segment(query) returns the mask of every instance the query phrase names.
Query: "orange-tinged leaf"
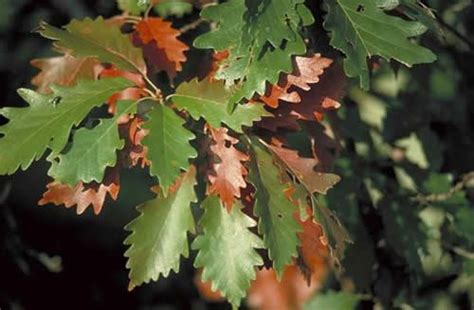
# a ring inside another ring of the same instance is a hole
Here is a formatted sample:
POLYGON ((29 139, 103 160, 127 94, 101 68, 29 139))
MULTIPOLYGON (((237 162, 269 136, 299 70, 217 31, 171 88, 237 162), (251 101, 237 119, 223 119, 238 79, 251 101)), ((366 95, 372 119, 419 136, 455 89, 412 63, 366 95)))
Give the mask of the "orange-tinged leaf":
POLYGON ((134 83, 138 87, 131 87, 119 92, 114 94, 106 101, 109 106, 109 113, 114 114, 116 109, 116 105, 119 100, 137 100, 144 96, 144 89, 146 85, 144 81, 143 76, 140 74, 118 69, 114 66, 102 69, 99 75, 100 78, 115 77, 122 77, 127 79, 134 83))
POLYGON ((302 90, 307 91, 311 88, 309 84, 314 84, 319 82, 319 77, 325 72, 323 71, 332 64, 333 60, 328 58, 322 57, 319 53, 309 57, 295 57, 295 68, 294 73, 282 78, 282 86, 278 85, 272 85, 268 96, 261 96, 260 99, 262 101, 270 107, 277 108, 280 100, 292 103, 297 103, 301 102, 300 94, 296 91, 289 92, 290 88, 295 87, 299 88, 302 90))
POLYGON ((264 118, 256 125, 271 131, 275 131, 279 128, 290 130, 294 130, 299 129, 299 125, 296 120, 315 121, 319 122, 323 120, 325 113, 332 111, 340 107, 339 100, 344 96, 346 78, 340 66, 331 66, 320 77, 320 81, 312 85, 309 91, 296 90, 300 97, 301 101, 297 103, 280 102, 277 108, 273 109, 267 109, 275 116, 270 118, 264 118))
POLYGON ((210 146, 211 151, 219 158, 219 162, 213 165, 215 175, 209 175, 209 180, 211 184, 209 187, 209 193, 216 193, 220 198, 229 211, 232 207, 235 197, 240 198, 240 189, 246 187, 246 183, 244 178, 248 173, 247 169, 243 166, 242 162, 250 160, 248 156, 235 148, 235 144, 237 144, 238 140, 228 134, 228 129, 223 127, 216 129, 208 127, 215 144, 210 146))
POLYGON ((249 291, 248 299, 248 303, 252 308, 262 310, 286 310, 301 309, 304 303, 321 287, 321 283, 324 279, 326 272, 318 274, 314 274, 311 279, 311 283, 309 286, 305 278, 299 270, 297 266, 293 265, 286 266, 280 283, 276 278, 276 274, 273 269, 263 269, 258 271, 256 279, 253 283, 249 291))
POLYGON ((213 53, 212 58, 211 69, 208 75, 210 79, 211 80, 215 80, 215 75, 219 69, 221 62, 229 57, 229 52, 226 50, 222 51, 217 51, 213 53))
POLYGON ((267 146, 296 178, 297 178, 310 193, 316 193, 326 194, 329 189, 333 187, 336 183, 340 181, 340 177, 334 174, 318 172, 314 168, 319 164, 319 160, 316 158, 306 158, 300 157, 297 151, 273 145, 267 145, 267 146))
POLYGON ((136 26, 136 31, 141 42, 144 45, 152 43, 156 46, 155 55, 159 60, 160 63, 164 61, 164 64, 158 68, 166 71, 171 79, 175 76, 177 71, 178 72, 182 70, 182 64, 187 59, 184 53, 190 48, 185 44, 176 38, 181 34, 177 29, 172 28, 171 23, 166 21, 161 18, 154 17, 150 17, 140 21, 136 26), (168 65, 172 63, 172 67, 168 65))
POLYGON ((202 269, 195 275, 194 280, 194 282, 201 296, 205 299, 209 301, 216 302, 224 301, 225 300, 222 296, 222 295, 218 290, 214 291, 212 290, 212 286, 210 282, 203 282, 201 277, 202 273, 202 269))
POLYGON ((321 272, 325 273, 327 269, 329 253, 327 237, 325 237, 323 228, 320 224, 315 222, 313 219, 311 208, 307 208, 308 218, 304 221, 300 220, 299 217, 297 219, 303 229, 298 235, 300 242, 300 255, 297 261, 298 265, 308 281, 311 281, 312 274, 316 274, 319 278, 321 272))
POLYGON ((104 204, 107 194, 114 200, 117 199, 120 189, 118 170, 113 167, 106 176, 103 184, 84 184, 81 182, 77 184, 74 188, 54 181, 47 185, 47 192, 44 193, 42 199, 37 203, 41 206, 50 203, 60 206, 63 204, 67 208, 77 206, 76 213, 81 215, 91 204, 96 215, 100 213, 104 204))
POLYGON ((85 58, 78 58, 65 54, 67 55, 49 58, 35 59, 31 60, 31 65, 41 70, 32 80, 32 84, 36 86, 39 93, 46 94, 52 93, 49 84, 57 84, 63 86, 69 86, 74 84, 79 79, 90 79, 95 80, 97 77, 97 72, 100 67, 99 61, 94 58, 87 57, 85 58))
POLYGON ((325 112, 336 109, 340 107, 339 101, 344 94, 346 79, 343 70, 338 66, 332 66, 322 75, 319 82, 313 85, 309 91, 301 93, 301 102, 298 104, 285 105, 282 110, 282 113, 286 115, 294 115, 297 119, 308 120, 314 120, 321 121, 325 112))
POLYGON ((126 142, 125 146, 120 153, 121 162, 123 166, 127 167, 139 165, 143 168, 151 163, 147 158, 148 151, 147 147, 143 146, 141 142, 144 137, 148 134, 148 130, 141 128, 141 127, 144 122, 140 117, 136 116, 120 126, 120 132, 122 137, 124 137, 126 142))

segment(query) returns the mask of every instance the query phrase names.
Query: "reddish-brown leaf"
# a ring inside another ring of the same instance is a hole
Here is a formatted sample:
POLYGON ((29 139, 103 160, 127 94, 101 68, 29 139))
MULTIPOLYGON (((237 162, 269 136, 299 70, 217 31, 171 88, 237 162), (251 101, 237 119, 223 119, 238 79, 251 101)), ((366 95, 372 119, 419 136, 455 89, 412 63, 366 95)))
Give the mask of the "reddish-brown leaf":
POLYGON ((301 102, 300 94, 296 91, 289 91, 291 87, 296 87, 307 92, 311 88, 309 84, 314 84, 319 82, 319 77, 325 72, 323 71, 332 64, 333 60, 323 57, 319 53, 309 57, 295 57, 295 69, 293 74, 282 77, 280 85, 272 85, 267 96, 261 96, 260 99, 262 101, 270 107, 277 108, 280 100, 292 103, 297 103, 301 102))
POLYGON ((138 87, 131 87, 119 92, 114 94, 106 101, 109 106, 109 113, 115 114, 116 105, 117 101, 122 100, 137 100, 144 96, 144 89, 146 85, 141 74, 133 73, 128 71, 120 70, 113 66, 104 69, 99 73, 100 78, 109 77, 122 77, 129 80, 134 83, 138 87))
POLYGON ((235 197, 240 198, 240 189, 246 187, 246 183, 244 178, 248 172, 246 168, 242 164, 242 162, 250 160, 248 156, 235 148, 235 144, 237 144, 238 140, 228 134, 228 130, 222 127, 217 129, 215 129, 208 127, 215 144, 210 146, 211 151, 219 158, 219 162, 213 164, 215 175, 209 175, 210 186, 209 187, 209 193, 217 193, 229 211, 232 207, 235 197))
POLYGON ((91 204, 96 215, 100 213, 104 204, 107 194, 114 200, 117 199, 120 189, 118 170, 119 169, 113 168, 106 171, 106 176, 102 184, 93 183, 91 184, 87 184, 79 183, 73 188, 68 185, 61 184, 53 181, 47 185, 47 192, 44 193, 42 199, 37 203, 41 206, 50 203, 57 205, 63 205, 67 208, 77 206, 76 213, 81 215, 91 204))
POLYGON ((280 282, 276 279, 276 274, 273 269, 262 269, 257 272, 256 280, 252 282, 248 297, 248 303, 252 308, 262 310, 287 310, 301 309, 303 305, 320 287, 326 273, 326 269, 320 268, 321 272, 312 275, 310 286, 296 265, 287 265, 280 282))
POLYGON ((311 208, 307 208, 308 218, 303 222, 298 215, 297 219, 303 230, 297 234, 300 241, 300 254, 297 263, 307 280, 311 282, 312 275, 316 274, 320 277, 319 273, 327 271, 329 253, 328 246, 328 242, 322 226, 314 221, 311 208))
POLYGON ((326 194, 329 189, 333 187, 336 183, 340 181, 340 177, 334 174, 318 172, 314 168, 319 164, 319 160, 316 158, 308 158, 300 157, 297 151, 281 147, 283 146, 268 145, 268 147, 286 167, 303 185, 310 193, 318 192, 316 193, 326 194))
POLYGON ((301 93, 301 102, 298 104, 286 104, 281 110, 282 114, 295 116, 297 119, 306 120, 313 120, 322 121, 325 111, 330 111, 340 107, 339 101, 342 97, 344 93, 345 83, 345 75, 342 69, 338 66, 333 66, 324 72, 319 82, 319 83, 313 85, 309 91, 301 93))
POLYGON ((219 69, 221 62, 229 57, 229 52, 226 50, 222 51, 217 51, 213 53, 212 58, 211 69, 208 75, 210 79, 211 80, 215 80, 215 75, 219 69))
POLYGON ((142 45, 147 46, 154 45, 154 49, 148 47, 146 53, 149 60, 157 66, 158 70, 165 70, 170 78, 174 78, 177 72, 182 71, 182 63, 186 61, 185 51, 189 50, 188 46, 176 38, 180 35, 179 30, 173 28, 171 23, 166 21, 161 18, 154 17, 150 17, 140 21, 136 26, 136 30, 137 36, 142 45))
POLYGON ((151 163, 149 161, 147 158, 147 154, 148 152, 147 147, 143 146, 141 142, 144 137, 148 134, 148 130, 143 129, 141 127, 144 122, 140 117, 136 116, 130 119, 127 123, 121 124, 119 128, 121 136, 126 140, 125 147, 121 150, 120 155, 120 161, 123 166, 127 167, 139 165, 143 168, 151 163))
POLYGON ((294 104, 285 102, 281 102, 276 109, 268 108, 269 111, 274 114, 274 117, 268 118, 264 118, 255 125, 271 131, 276 131, 280 128, 291 130, 298 130, 300 127, 297 120, 314 121, 322 121, 325 113, 333 111, 340 107, 339 99, 344 95, 345 81, 345 76, 342 70, 339 66, 332 66, 325 71, 318 83, 312 85, 309 91, 296 90, 300 94, 301 102, 294 104))
POLYGON ((32 80, 32 84, 36 86, 38 92, 45 94, 51 93, 49 86, 51 83, 63 86, 69 86, 74 84, 79 79, 96 79, 100 68, 100 64, 99 61, 93 58, 78 58, 65 54, 67 55, 56 57, 31 60, 31 65, 41 70, 32 80))
POLYGON ((220 290, 212 291, 212 286, 210 282, 203 282, 201 277, 202 273, 202 269, 195 275, 194 280, 194 282, 201 296, 205 299, 209 301, 216 302, 224 301, 224 299, 219 291, 220 290))

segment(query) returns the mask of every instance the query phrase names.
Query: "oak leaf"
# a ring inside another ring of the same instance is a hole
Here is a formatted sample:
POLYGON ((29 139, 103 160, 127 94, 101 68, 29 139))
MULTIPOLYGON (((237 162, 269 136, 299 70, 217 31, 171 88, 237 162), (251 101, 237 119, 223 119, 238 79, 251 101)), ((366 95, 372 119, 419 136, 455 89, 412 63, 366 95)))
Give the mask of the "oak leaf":
POLYGON ((148 152, 148 148, 142 145, 142 139, 148 134, 148 130, 142 128, 143 123, 144 125, 144 120, 137 115, 126 123, 122 124, 120 128, 121 136, 126 137, 125 142, 126 140, 125 146, 121 153, 121 161, 123 165, 127 167, 140 165, 141 169, 151 164, 147 157, 148 152))
POLYGON ((260 100, 270 107, 274 108, 278 107, 279 100, 281 100, 292 103, 297 103, 301 102, 301 98, 298 92, 289 90, 293 87, 297 87, 307 92, 311 88, 309 84, 314 84, 319 82, 319 78, 330 65, 332 64, 333 60, 328 58, 322 57, 319 53, 309 57, 295 57, 295 68, 293 74, 285 75, 281 78, 281 86, 277 84, 275 85, 271 85, 270 91, 268 95, 260 96, 260 100))
POLYGON ((129 71, 121 70, 112 65, 108 68, 104 68, 100 71, 99 76, 100 78, 113 77, 122 77, 134 83, 137 87, 130 87, 123 90, 114 94, 108 98, 107 103, 109 106, 108 112, 112 114, 116 114, 116 105, 118 101, 123 100, 137 100, 144 96, 144 92, 143 90, 146 86, 142 74, 134 73, 129 71))
POLYGON ((252 309, 267 310, 272 310, 277 309, 282 310, 301 309, 304 303, 319 289, 324 278, 324 272, 319 275, 313 275, 311 283, 309 286, 306 280, 299 270, 297 266, 293 265, 285 266, 285 269, 281 281, 277 281, 276 272, 272 269, 262 269, 258 271, 256 280, 253 282, 248 294, 248 303, 252 309))
POLYGON ((303 229, 298 235, 300 242, 300 254, 297 260, 298 265, 309 284, 312 278, 312 275, 316 275, 318 278, 323 277, 328 268, 328 255, 329 255, 327 238, 325 237, 323 227, 318 223, 313 220, 312 212, 310 208, 307 208, 306 213, 308 217, 305 221, 297 219, 303 229))
POLYGON ((242 162, 249 160, 249 156, 246 154, 238 150, 235 146, 239 141, 228 134, 228 129, 223 127, 216 129, 210 128, 209 130, 213 139, 215 144, 210 146, 211 151, 219 158, 219 162, 212 165, 216 174, 208 176, 210 182, 209 193, 214 193, 218 195, 228 210, 230 211, 235 199, 234 197, 240 198, 240 189, 246 187, 246 183, 244 178, 248 173, 247 169, 243 166, 242 162))
POLYGON ((297 151, 285 148, 281 146, 267 145, 267 146, 295 177, 300 181, 309 193, 315 193, 326 194, 329 189, 333 187, 336 183, 340 181, 340 177, 334 174, 318 172, 314 170, 319 161, 317 158, 306 158, 300 157, 297 151))
POLYGON ((44 94, 48 94, 53 91, 48 86, 53 83, 63 86, 71 86, 79 79, 88 79, 95 80, 97 77, 97 69, 100 65, 99 61, 91 57, 77 58, 67 54, 62 56, 38 59, 34 59, 31 61, 31 65, 41 70, 32 80, 31 83, 37 87, 37 92, 44 94))
POLYGON ((41 199, 38 203, 41 206, 50 203, 58 206, 63 204, 67 208, 77 206, 76 210, 77 214, 82 214, 91 204, 96 215, 100 213, 104 204, 107 194, 114 200, 117 200, 120 189, 119 176, 117 168, 107 169, 106 176, 103 183, 99 184, 94 182, 89 184, 84 184, 80 182, 73 187, 53 181, 47 185, 47 190, 41 199))
POLYGON ((161 18, 151 17, 141 20, 136 26, 136 31, 141 42, 145 45, 152 43, 156 46, 155 55, 157 57, 165 63, 163 67, 157 69, 164 69, 170 78, 174 78, 177 72, 182 71, 182 64, 187 59, 184 53, 190 48, 178 39, 177 38, 180 34, 179 30, 175 29, 171 26, 171 23, 166 21, 161 18), (165 62, 173 64, 171 66, 167 66, 165 62))
POLYGON ((320 77, 320 81, 312 85, 309 91, 296 90, 300 97, 301 101, 296 104, 281 101, 276 109, 267 109, 273 113, 274 117, 270 118, 264 118, 258 123, 258 126, 275 132, 278 128, 282 128, 292 130, 299 129, 298 120, 311 121, 322 121, 324 117, 325 113, 338 109, 341 105, 339 101, 343 96, 345 91, 346 79, 341 67, 333 65, 325 71, 320 77))

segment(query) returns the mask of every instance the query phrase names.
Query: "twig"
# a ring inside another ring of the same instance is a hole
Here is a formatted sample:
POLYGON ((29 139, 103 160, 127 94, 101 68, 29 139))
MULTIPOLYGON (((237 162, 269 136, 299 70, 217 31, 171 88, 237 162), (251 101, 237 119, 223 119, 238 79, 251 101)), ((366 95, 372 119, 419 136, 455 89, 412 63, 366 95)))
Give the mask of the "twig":
POLYGON ((448 30, 456 36, 456 37, 467 45, 468 45, 470 49, 474 49, 474 43, 468 38, 462 34, 456 29, 452 26, 445 22, 436 12, 432 11, 433 15, 436 20, 440 25, 448 30))
POLYGON ((184 33, 194 29, 198 27, 201 23, 205 22, 205 20, 200 18, 180 28, 179 31, 182 33, 184 33))
POLYGON ((474 253, 472 252, 470 252, 460 247, 454 246, 449 248, 458 255, 469 259, 474 259, 474 253))
POLYGON ((439 202, 444 201, 452 197, 455 193, 459 192, 468 187, 471 186, 471 182, 474 182, 474 171, 464 174, 460 181, 455 184, 452 188, 450 188, 448 192, 443 193, 426 195, 419 194, 413 199, 422 203, 439 202))

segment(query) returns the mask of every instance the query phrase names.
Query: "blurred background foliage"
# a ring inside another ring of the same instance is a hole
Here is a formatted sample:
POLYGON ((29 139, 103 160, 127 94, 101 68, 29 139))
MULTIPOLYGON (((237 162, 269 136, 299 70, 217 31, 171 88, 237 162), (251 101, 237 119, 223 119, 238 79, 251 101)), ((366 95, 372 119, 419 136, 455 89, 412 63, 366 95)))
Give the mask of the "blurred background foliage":
MULTIPOLYGON (((331 120, 336 129, 334 133, 344 146, 335 165, 336 172, 342 176, 342 181, 321 201, 338 214, 354 241, 347 249, 343 265, 345 273, 329 276, 321 292, 308 302, 306 309, 337 309, 349 309, 358 304, 359 308, 438 309, 472 309, 474 302, 474 113, 474 7, 471 0, 432 0, 423 2, 434 9, 442 24, 434 23, 423 39, 425 44, 435 51, 439 59, 435 64, 410 69, 381 62, 374 71, 371 92, 360 91, 351 81, 340 111, 331 120)), ((118 202, 110 202, 98 217, 89 211, 78 217, 73 210, 50 206, 36 207, 48 179, 46 162, 37 162, 26 172, 20 172, 11 177, 0 177, 0 309, 103 309, 113 307, 128 309, 217 309, 229 307, 222 303, 209 303, 200 298, 193 281, 194 272, 191 259, 181 265, 181 272, 128 293, 123 241, 126 235, 123 226, 137 215, 133 206, 151 197, 148 189, 152 182, 143 170, 124 171, 121 193, 118 202)), ((56 0, 41 1, 25 0, 0 0, 0 106, 24 106, 14 89, 27 86, 37 70, 28 65, 30 59, 52 55, 49 42, 32 33, 41 19, 58 26, 68 23, 70 19, 98 15, 111 16, 119 13, 113 0, 88 1, 56 0)), ((312 1, 316 15, 320 17, 319 1, 312 1)), ((191 57, 189 67, 198 63, 191 57)))

